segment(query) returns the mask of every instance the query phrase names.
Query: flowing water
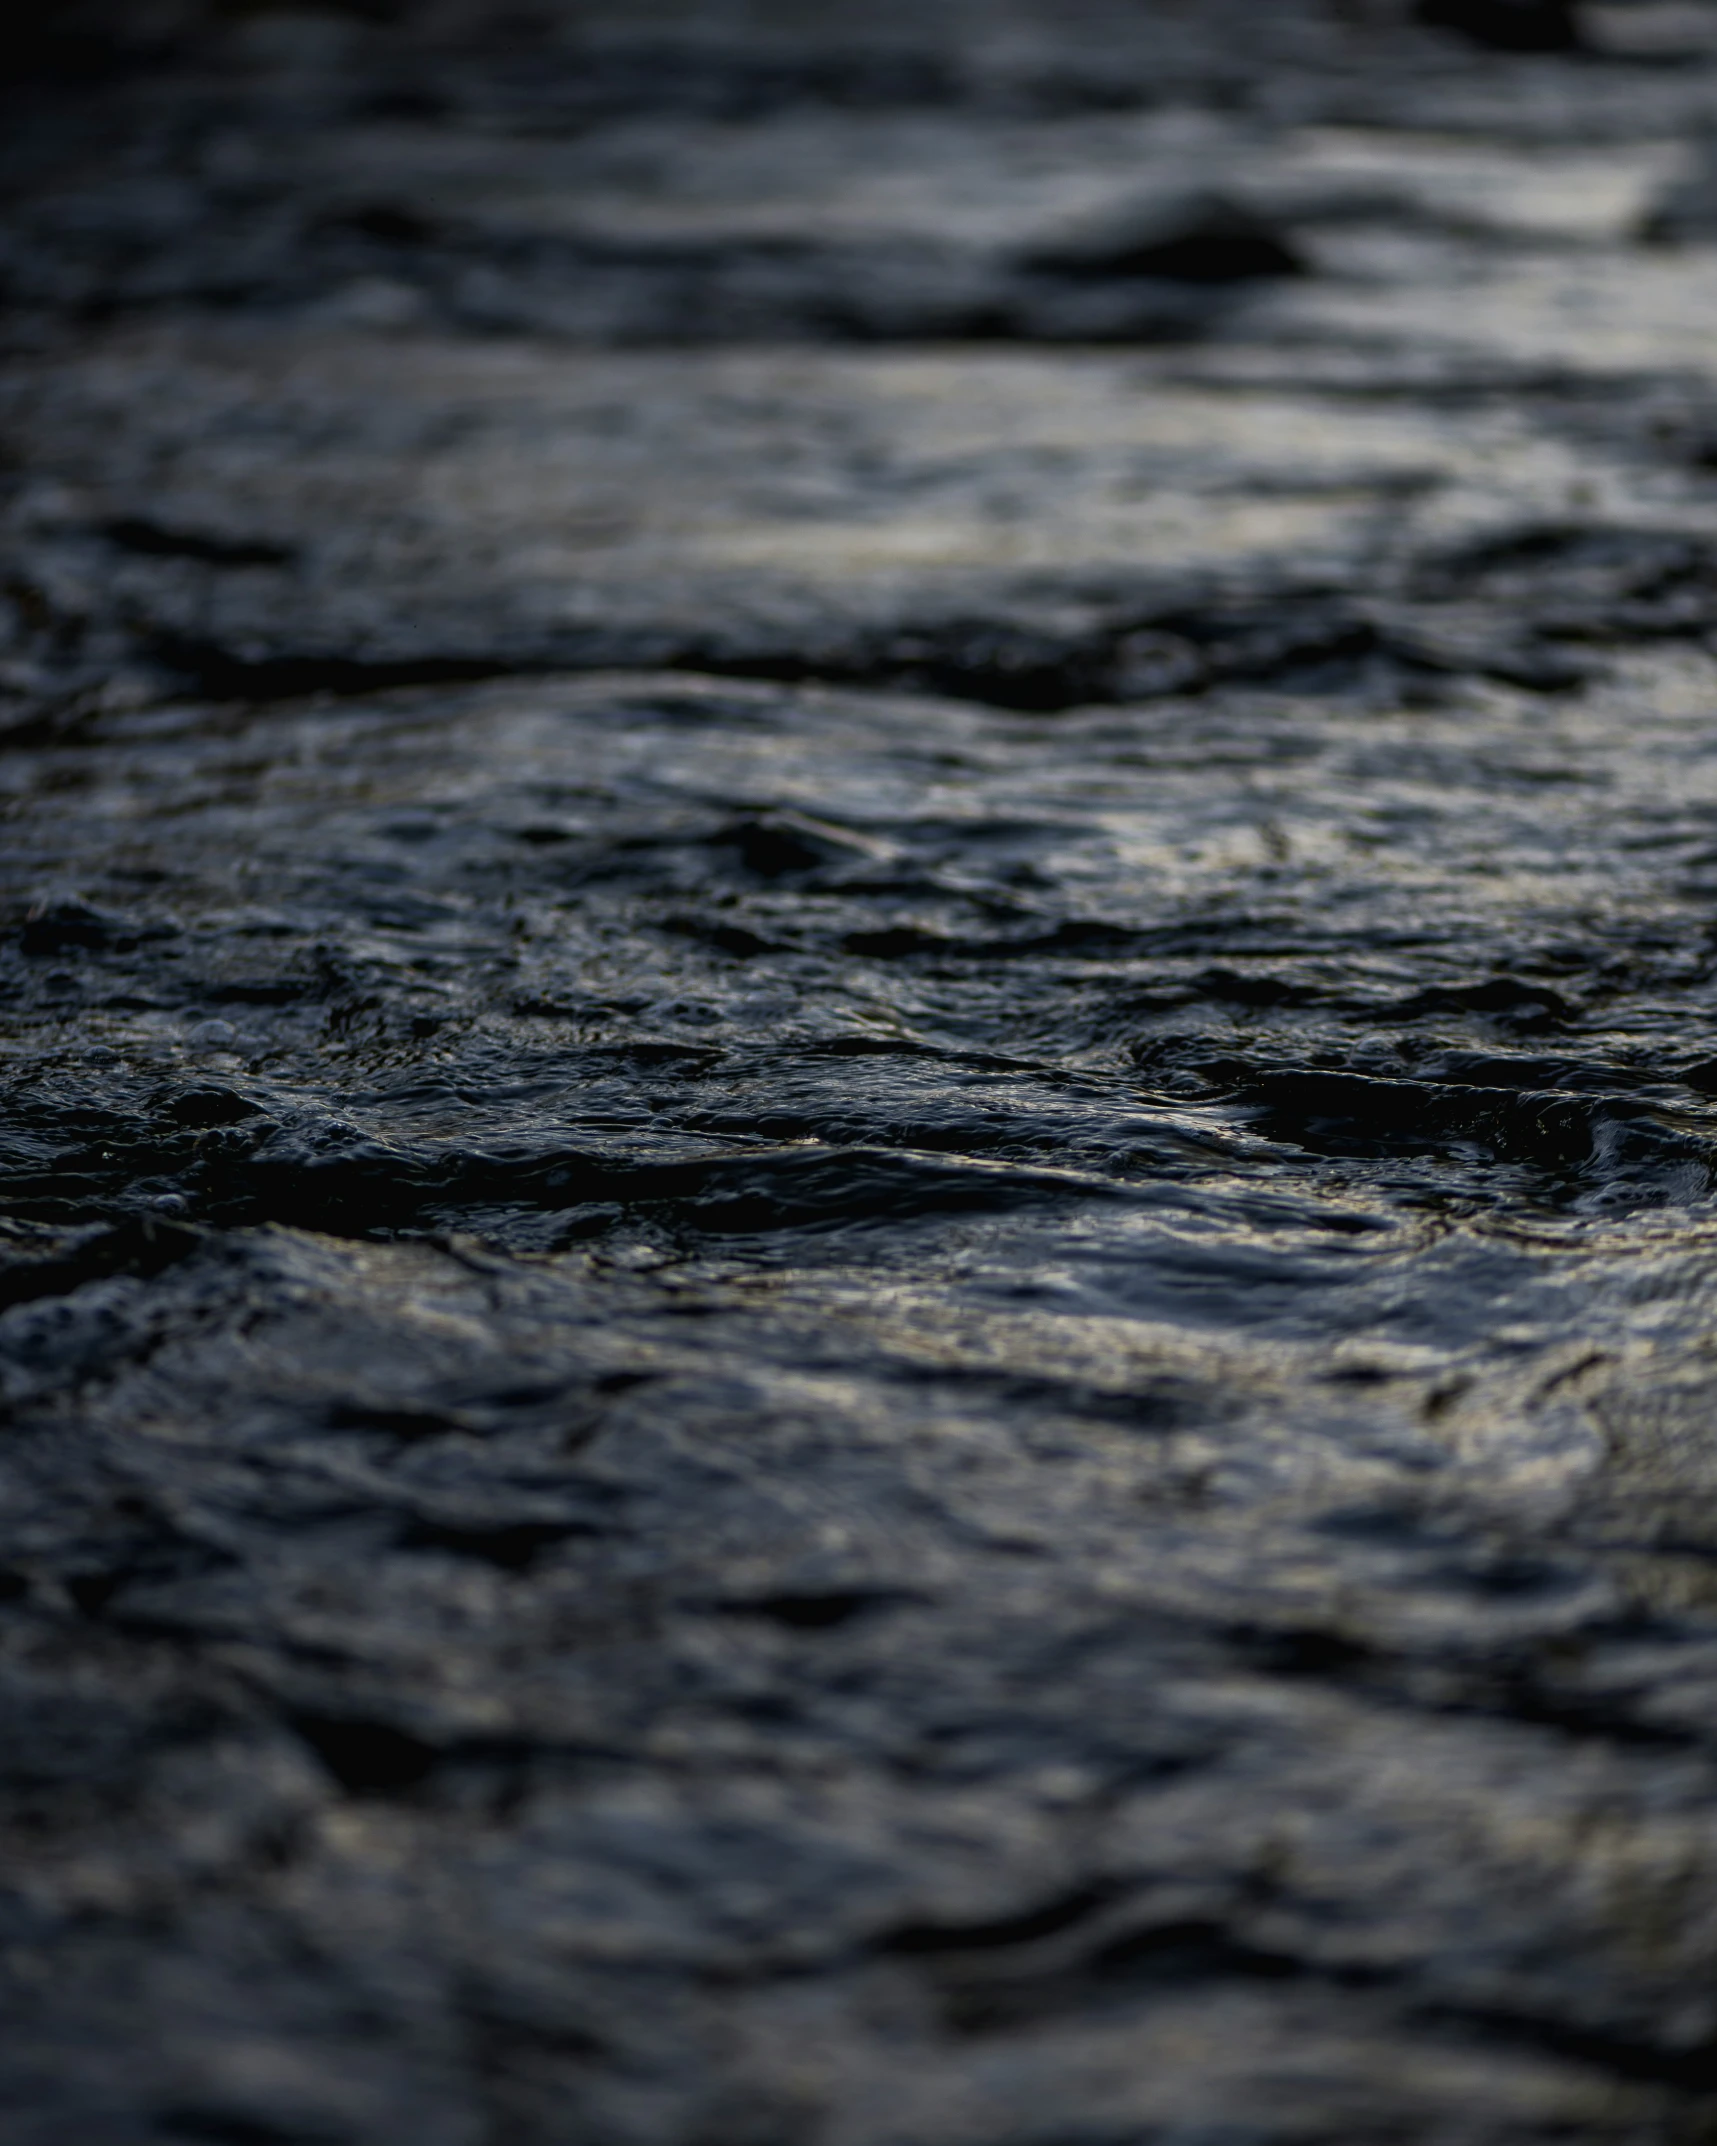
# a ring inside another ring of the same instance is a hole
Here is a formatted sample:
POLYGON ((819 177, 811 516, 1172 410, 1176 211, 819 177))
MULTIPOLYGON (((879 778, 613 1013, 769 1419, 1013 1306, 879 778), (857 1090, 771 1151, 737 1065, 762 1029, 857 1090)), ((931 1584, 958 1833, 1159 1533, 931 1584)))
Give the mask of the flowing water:
POLYGON ((1570 11, 1500 3, 1427 28, 1392 9, 882 17, 840 39, 789 12, 580 20, 546 39, 279 14, 84 80, 36 52, 10 154, 0 1085, 0 1837, 8 2138, 457 2146, 1125 2146, 1708 2140, 1717 2116, 1717 252, 1696 135, 1717 88, 1717 21, 1695 8, 1570 11))

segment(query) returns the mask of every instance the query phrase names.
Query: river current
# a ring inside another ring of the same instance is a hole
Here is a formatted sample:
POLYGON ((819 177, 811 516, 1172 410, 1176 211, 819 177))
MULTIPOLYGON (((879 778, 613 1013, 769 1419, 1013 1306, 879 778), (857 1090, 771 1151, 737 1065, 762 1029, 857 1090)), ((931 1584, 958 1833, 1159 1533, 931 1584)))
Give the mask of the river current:
POLYGON ((280 15, 76 72, 34 51, 7 172, 9 656, 0 769, 0 1813, 5 2123, 22 2146, 209 2140, 313 2146, 1196 2146, 1704 2140, 1717 2111, 1717 524, 1712 205, 1696 142, 1717 43, 1706 11, 1283 9, 1254 53, 1219 11, 1131 10, 1106 68, 1090 18, 845 37, 760 12, 510 31, 280 15))

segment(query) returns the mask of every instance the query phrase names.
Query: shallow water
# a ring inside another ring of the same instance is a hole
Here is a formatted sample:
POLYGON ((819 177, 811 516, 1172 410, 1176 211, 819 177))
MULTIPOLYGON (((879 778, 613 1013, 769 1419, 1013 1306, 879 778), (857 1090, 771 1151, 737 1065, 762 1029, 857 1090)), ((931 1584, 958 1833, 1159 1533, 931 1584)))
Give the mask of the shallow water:
POLYGON ((1717 946, 1717 568, 1708 248, 1647 246, 1639 222, 1698 162, 1687 136, 1710 62, 1616 56, 1710 34, 1705 10, 1592 10, 1597 55, 1504 57, 1377 12, 1342 23, 1288 10, 1244 65, 1211 17, 1137 18, 1160 83, 1107 101, 1066 24, 961 31, 871 75, 753 19, 527 64, 302 17, 78 90, 14 155, 0 1044, 0 1787, 8 2136, 498 2146, 1230 2146, 1243 2141, 1702 2140, 1716 2108, 1717 946), (1305 251, 1303 273, 1173 303, 1122 278, 1103 346, 1073 337, 1017 249, 1198 149, 1305 251), (951 340, 906 253, 929 232, 1012 325, 951 340), (768 214, 795 240, 761 284, 724 254, 768 214), (898 308, 893 330, 816 310, 856 278, 898 308), (477 254, 510 279, 507 320, 457 297, 477 254))

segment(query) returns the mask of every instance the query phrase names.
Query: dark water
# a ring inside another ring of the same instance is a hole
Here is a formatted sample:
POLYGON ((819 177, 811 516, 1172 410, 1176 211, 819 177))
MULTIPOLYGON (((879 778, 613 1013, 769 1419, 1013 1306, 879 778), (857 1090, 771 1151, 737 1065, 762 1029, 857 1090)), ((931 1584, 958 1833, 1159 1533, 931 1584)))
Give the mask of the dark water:
POLYGON ((0 1169, 0 1778, 7 2139, 458 2146, 1115 2146, 1708 2139, 1717 2120, 1717 726, 1716 304, 1692 131, 1714 90, 1710 12, 1512 6, 1416 29, 1389 13, 1131 11, 1102 25, 996 14, 836 42, 788 16, 575 24, 571 45, 284 16, 78 74, 38 47, 11 153, 0 1169))

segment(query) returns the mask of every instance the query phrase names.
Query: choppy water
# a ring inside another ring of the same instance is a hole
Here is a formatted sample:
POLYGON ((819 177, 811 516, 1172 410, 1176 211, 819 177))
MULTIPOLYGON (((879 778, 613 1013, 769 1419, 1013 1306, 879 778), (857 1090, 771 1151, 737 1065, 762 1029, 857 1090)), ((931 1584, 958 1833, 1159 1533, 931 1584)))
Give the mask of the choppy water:
MULTIPOLYGON (((1223 341, 1171 359, 979 354, 637 358, 646 533, 563 611, 565 471, 611 470, 626 358, 361 338, 302 316, 93 330, 13 356, 7 393, 29 415, 5 759, 0 1150, 0 1597, 8 2120, 20 2140, 422 2141, 424 2146, 1099 2146, 1704 2139, 1717 2093, 1717 1354, 1717 761, 1714 560, 1700 380, 1595 361, 1546 383, 1497 343, 1411 364, 1388 339, 1415 255, 1367 344, 1223 341), (1096 573, 1126 515, 1091 488, 1157 410, 1152 523, 1096 573), (709 428, 691 539, 670 532, 679 447, 709 428), (935 460, 930 409, 979 411, 956 466, 935 460), (1174 578, 1172 529, 1204 527, 1211 552, 1174 578), (1008 548, 1041 496, 1049 560, 1008 548), (1219 494, 1264 516, 1210 533, 1219 494), (1056 581, 1054 530, 1088 546, 1056 581)), ((1532 62, 1544 95, 1626 102, 1591 60, 1532 62)), ((1668 170, 1643 122, 1588 179, 1668 170)), ((1582 273, 1657 278, 1609 226, 1582 273)))

